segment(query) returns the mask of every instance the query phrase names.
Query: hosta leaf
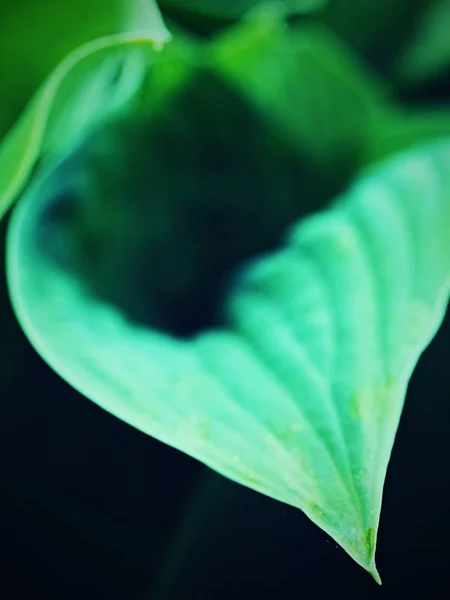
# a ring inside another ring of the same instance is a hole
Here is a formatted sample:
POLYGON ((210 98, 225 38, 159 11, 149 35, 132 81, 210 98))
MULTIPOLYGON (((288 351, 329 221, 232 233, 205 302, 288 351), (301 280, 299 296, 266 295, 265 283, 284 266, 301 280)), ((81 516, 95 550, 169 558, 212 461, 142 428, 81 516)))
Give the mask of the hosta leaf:
POLYGON ((309 156, 327 168, 343 163, 347 160, 351 163, 358 153, 367 127, 376 116, 385 98, 385 91, 373 75, 334 34, 322 27, 304 26, 290 30, 277 18, 264 16, 261 12, 260 18, 250 18, 219 38, 211 50, 213 68, 226 77, 267 117, 273 119, 284 134, 291 137, 309 156), (340 161, 336 161, 336 155, 340 156, 340 161))
POLYGON ((380 113, 377 118, 372 121, 368 129, 366 140, 366 146, 362 154, 364 162, 369 164, 395 153, 431 139, 450 135, 450 111, 447 107, 432 109, 408 110, 392 107, 380 113))
POLYGON ((399 59, 396 67, 397 73, 401 80, 410 84, 416 84, 433 77, 445 70, 450 68, 450 0, 433 0, 425 8, 420 22, 412 41, 399 59))
POLYGON ((133 2, 114 2, 105 18, 111 28, 102 37, 91 40, 75 49, 60 63, 43 84, 30 104, 23 116, 2 142, 0 146, 0 219, 4 214, 27 179, 33 166, 43 150, 56 152, 73 138, 81 136, 96 121, 124 109, 140 88, 147 66, 151 46, 164 43, 168 38, 168 33, 163 24, 156 5, 145 0, 133 0, 133 2))
MULTIPOLYGON (((264 4, 269 4, 268 0, 163 0, 162 5, 165 5, 203 14, 224 18, 235 18, 240 16, 249 10, 264 4)), ((287 13, 302 13, 317 9, 325 4, 328 0, 272 0, 271 3, 287 13)))
POLYGON ((36 180, 16 207, 9 230, 7 267, 10 291, 19 321, 37 350, 59 374, 82 393, 113 414, 141 430, 193 456, 229 478, 283 502, 297 506, 378 580, 374 557, 384 478, 410 375, 422 351, 434 335, 444 315, 450 291, 450 215, 449 183, 450 143, 447 139, 400 155, 363 175, 329 210, 306 219, 293 228, 283 249, 246 265, 224 301, 224 328, 202 331, 188 339, 177 338, 129 319, 120 309, 97 299, 76 274, 67 254, 49 252, 52 236, 57 244, 58 218, 52 210, 69 167, 65 163, 36 180))
POLYGON ((366 54, 370 54, 377 62, 384 61, 394 55, 403 42, 404 37, 408 34, 412 24, 411 15, 419 11, 423 5, 427 4, 429 0, 334 0, 327 3, 319 14, 320 19, 347 42, 366 54))
POLYGON ((52 0, 43 0, 38 3, 33 0, 22 0, 10 4, 2 12, 0 23, 0 54, 2 58, 0 73, 1 104, 2 108, 0 116, 0 139, 6 133, 37 89, 65 57, 76 48, 88 42, 116 31, 121 31, 123 27, 123 0, 98 0, 93 11, 90 0, 68 0, 63 3, 56 3, 52 0))
MULTIPOLYGON (((20 359, 19 355, 20 347, 23 337, 12 313, 11 306, 9 300, 4 270, 3 270, 0 282, 0 330, 1 334, 0 339, 0 411, 1 409, 1 399, 14 379, 18 374, 20 370, 20 359)), ((5 263, 5 255, 4 248, 5 244, 6 222, 0 222, 0 261, 3 266, 5 263)))

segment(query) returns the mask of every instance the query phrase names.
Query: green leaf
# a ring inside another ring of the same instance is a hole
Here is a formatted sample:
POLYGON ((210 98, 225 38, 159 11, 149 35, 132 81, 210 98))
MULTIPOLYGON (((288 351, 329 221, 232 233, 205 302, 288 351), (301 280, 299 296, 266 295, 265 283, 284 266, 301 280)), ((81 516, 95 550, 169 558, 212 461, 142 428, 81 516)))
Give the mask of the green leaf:
POLYGON ((407 33, 411 23, 411 15, 418 11, 425 0, 333 0, 328 2, 318 16, 327 25, 342 39, 362 52, 374 54, 375 59, 379 60, 381 56, 392 54, 402 41, 402 37, 407 33))
POLYGON ((450 67, 450 0, 432 0, 425 9, 419 25, 416 30, 412 41, 397 61, 396 72, 402 82, 410 84, 417 84, 432 78, 450 67))
POLYGON ((259 109, 264 116, 274 121, 279 129, 310 157, 324 168, 332 169, 346 162, 354 166, 367 128, 378 113, 386 98, 386 92, 368 68, 364 66, 346 45, 324 27, 307 25, 291 30, 279 19, 261 14, 248 19, 219 38, 211 49, 211 64, 218 73, 225 77, 259 109))
POLYGON ((386 471, 409 380, 415 364, 442 321, 450 293, 450 212, 449 185, 450 143, 446 139, 405 153, 364 174, 330 209, 304 220, 293 228, 283 249, 246 265, 224 300, 225 326, 181 339, 141 324, 116 307, 99 300, 75 273, 64 243, 62 252, 50 252, 51 242, 57 244, 62 219, 55 214, 55 197, 61 199, 61 184, 71 167, 71 159, 37 179, 15 208, 9 230, 7 260, 9 288, 18 319, 35 348, 64 379, 97 404, 142 431, 198 459, 226 477, 283 502, 298 507, 379 581, 375 563, 375 546, 386 471))
POLYGON ((366 139, 366 146, 362 154, 363 163, 370 164, 392 154, 432 139, 450 136, 450 110, 446 107, 433 109, 409 110, 392 107, 382 112, 371 122, 366 139))
POLYGON ((251 9, 266 4, 271 4, 276 5, 278 10, 282 10, 286 13, 303 13, 315 10, 325 4, 328 0, 276 0, 271 2, 270 0, 163 0, 162 5, 190 11, 222 18, 235 18, 240 16, 251 9))
POLYGON ((79 137, 97 121, 124 109, 139 89, 147 67, 149 47, 162 44, 168 39, 169 35, 163 24, 156 5, 145 0, 134 0, 130 3, 122 0, 113 3, 106 12, 105 21, 110 27, 104 35, 75 48, 51 73, 33 99, 23 116, 2 142, 0 146, 0 219, 6 211, 26 181, 37 159, 44 150, 56 152, 75 136, 79 137))
POLYGON ((157 12, 148 13, 156 8, 151 0, 96 0, 94 11, 90 0, 67 0, 62 3, 57 3, 52 0, 42 0, 38 3, 33 0, 21 0, 10 4, 7 10, 2 11, 0 23, 0 55, 4 57, 0 74, 0 88, 2 92, 2 111, 0 115, 0 139, 6 133, 35 92, 58 65, 62 61, 77 48, 95 39, 130 30, 130 18, 136 20, 136 12, 140 14, 140 23, 148 25, 151 19, 159 29, 161 23, 157 12))

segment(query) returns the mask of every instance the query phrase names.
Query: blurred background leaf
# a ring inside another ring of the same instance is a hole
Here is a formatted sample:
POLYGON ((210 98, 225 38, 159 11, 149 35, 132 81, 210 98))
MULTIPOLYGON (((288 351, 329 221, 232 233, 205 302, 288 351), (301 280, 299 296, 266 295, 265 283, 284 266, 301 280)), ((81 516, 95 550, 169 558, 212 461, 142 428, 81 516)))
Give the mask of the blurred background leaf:
POLYGON ((420 143, 425 140, 450 136, 450 108, 440 108, 424 110, 413 109, 407 110, 392 106, 371 122, 362 159, 364 163, 371 163, 377 161, 389 155, 420 143))
POLYGON ((161 5, 163 8, 168 7, 176 8, 186 12, 205 14, 215 17, 230 19, 240 17, 247 11, 260 5, 270 3, 287 13, 303 13, 316 10, 326 4, 329 0, 161 0, 161 5))
POLYGON ((424 9, 419 18, 410 42, 398 59, 395 70, 400 82, 404 84, 417 84, 434 77, 444 70, 450 73, 450 0, 433 0, 424 9))
POLYGON ((280 132, 296 146, 306 159, 314 164, 318 172, 326 172, 331 191, 335 192, 357 168, 368 129, 388 100, 389 93, 364 61, 355 56, 347 45, 325 27, 317 25, 301 25, 290 30, 281 21, 261 19, 242 24, 221 36, 212 48, 213 64, 219 73, 233 83, 266 119, 271 120, 280 132))
POLYGON ((384 71, 389 70, 390 63, 408 39, 414 29, 415 22, 420 16, 422 8, 437 0, 332 0, 324 6, 322 10, 317 13, 317 18, 333 30, 339 37, 365 56, 378 68, 384 71))
POLYGON ((42 0, 38 2, 31 0, 18 0, 2 10, 0 22, 0 54, 2 62, 0 73, 0 87, 2 91, 0 121, 0 139, 17 119, 24 106, 49 74, 69 53, 82 44, 122 28, 123 24, 123 0, 97 0, 94 5, 88 0, 68 0, 64 2, 56 2, 52 0, 42 0))
POLYGON ((169 35, 153 0, 133 0, 128 4, 118 0, 114 10, 106 10, 112 17, 112 24, 106 35, 74 48, 54 69, 33 97, 22 117, 3 140, 0 146, 0 219, 26 181, 42 150, 57 152, 65 149, 99 120, 109 118, 125 110, 131 110, 128 106, 131 100, 141 88, 148 67, 151 62, 153 49, 167 41, 169 35))

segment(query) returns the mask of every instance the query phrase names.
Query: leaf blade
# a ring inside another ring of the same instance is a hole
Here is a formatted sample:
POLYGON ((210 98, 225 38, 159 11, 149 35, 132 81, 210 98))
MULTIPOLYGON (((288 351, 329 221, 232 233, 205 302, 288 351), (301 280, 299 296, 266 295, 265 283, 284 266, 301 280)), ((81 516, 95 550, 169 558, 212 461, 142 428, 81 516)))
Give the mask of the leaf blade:
POLYGON ((443 318, 450 291, 450 204, 446 190, 450 145, 446 140, 410 151, 368 172, 349 192, 327 211, 301 222, 292 232, 287 249, 255 262, 243 274, 228 301, 229 329, 201 334, 189 342, 181 342, 156 331, 139 328, 114 309, 92 299, 72 277, 50 262, 39 246, 38 224, 42 225, 42 191, 38 186, 16 207, 8 241, 8 278, 13 303, 21 325, 37 349, 56 371, 82 393, 113 414, 145 432, 197 458, 226 477, 298 508, 342 545, 349 554, 379 582, 375 564, 376 537, 385 475, 410 375, 423 349, 428 345, 443 318), (316 294, 325 286, 331 299, 321 305, 316 294), (320 278, 309 269, 311 262, 325 269, 320 278), (317 334, 326 357, 318 361, 317 334))

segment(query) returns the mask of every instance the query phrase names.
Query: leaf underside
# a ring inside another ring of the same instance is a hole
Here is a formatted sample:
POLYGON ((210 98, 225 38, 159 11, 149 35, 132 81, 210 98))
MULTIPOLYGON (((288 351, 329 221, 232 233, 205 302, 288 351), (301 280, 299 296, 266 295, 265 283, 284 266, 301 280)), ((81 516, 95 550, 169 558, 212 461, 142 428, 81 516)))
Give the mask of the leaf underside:
POLYGON ((384 479, 409 379, 420 354, 431 340, 444 317, 450 289, 450 203, 449 188, 450 141, 439 141, 399 155, 366 173, 326 211, 306 219, 293 227, 282 250, 248 264, 223 300, 228 327, 201 333, 186 342, 130 322, 120 311, 88 294, 79 280, 58 265, 43 249, 43 240, 54 234, 43 218, 59 184, 51 172, 36 180, 15 208, 9 230, 7 268, 11 297, 20 322, 36 349, 65 380, 104 409, 146 433, 194 457, 230 479, 286 503, 298 507, 379 581, 374 558, 384 479))

